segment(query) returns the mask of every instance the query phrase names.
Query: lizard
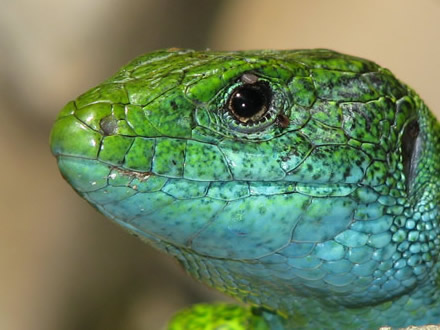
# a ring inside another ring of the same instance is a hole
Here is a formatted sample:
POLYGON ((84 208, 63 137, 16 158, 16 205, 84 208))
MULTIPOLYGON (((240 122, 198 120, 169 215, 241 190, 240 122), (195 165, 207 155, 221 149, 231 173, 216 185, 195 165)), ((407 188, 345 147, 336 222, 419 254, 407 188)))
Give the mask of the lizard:
POLYGON ((75 191, 108 218, 156 248, 176 258, 189 274, 203 283, 237 299, 247 305, 201 304, 179 313, 170 322, 169 329, 299 329, 372 329, 384 326, 400 327, 440 322, 440 232, 439 223, 440 125, 417 93, 400 81, 388 70, 368 60, 324 49, 235 51, 228 52, 166 49, 142 55, 123 67, 109 79, 70 102, 61 110, 51 131, 50 146, 61 173, 75 191))

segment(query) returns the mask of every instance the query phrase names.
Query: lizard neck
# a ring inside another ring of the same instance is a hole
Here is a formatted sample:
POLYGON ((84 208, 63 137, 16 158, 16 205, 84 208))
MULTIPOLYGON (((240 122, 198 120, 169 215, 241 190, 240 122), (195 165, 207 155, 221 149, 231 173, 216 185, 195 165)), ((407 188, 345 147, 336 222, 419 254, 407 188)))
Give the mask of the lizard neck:
POLYGON ((258 272, 267 273, 256 265, 224 260, 216 260, 193 254, 167 246, 165 250, 176 257, 190 274, 200 281, 254 307, 255 312, 261 314, 272 329, 280 330, 297 329, 377 329, 383 326, 399 327, 440 323, 440 266, 435 265, 433 269, 413 287, 400 295, 386 301, 365 303, 360 305, 341 304, 331 297, 318 299, 313 293, 299 292, 291 287, 284 285, 281 291, 274 290, 281 285, 276 278, 272 277, 265 280, 266 290, 262 290, 263 285, 259 283, 253 283, 258 272), (239 275, 229 273, 240 269, 239 275))
POLYGON ((424 283, 420 285, 418 290, 408 294, 403 295, 399 298, 372 306, 364 306, 352 308, 330 304, 311 298, 297 297, 292 302, 292 308, 288 314, 284 315, 276 314, 266 310, 259 310, 266 322, 270 325, 270 329, 282 330, 295 329, 375 329, 385 326, 390 326, 394 328, 405 327, 409 325, 419 326, 423 325, 440 323, 440 267, 436 267, 436 270, 431 277, 426 279, 424 283))

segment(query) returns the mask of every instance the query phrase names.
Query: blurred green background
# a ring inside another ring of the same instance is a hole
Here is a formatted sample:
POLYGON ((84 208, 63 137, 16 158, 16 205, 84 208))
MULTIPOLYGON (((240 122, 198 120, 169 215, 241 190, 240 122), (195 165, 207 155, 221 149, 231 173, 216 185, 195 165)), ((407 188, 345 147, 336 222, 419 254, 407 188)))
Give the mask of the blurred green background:
POLYGON ((303 48, 325 47, 371 59, 390 69, 401 79, 417 90, 434 112, 440 115, 440 0, 310 0, 234 0, 227 1, 179 0, 144 1, 138 0, 78 0, 74 1, 52 0, 0 0, 0 184, 0 329, 27 330, 123 330, 160 329, 174 311, 194 302, 228 299, 190 279, 173 260, 143 244, 105 219, 75 194, 61 178, 48 148, 48 137, 51 125, 59 109, 69 100, 102 81, 135 56, 158 48, 181 47, 202 49, 303 48))

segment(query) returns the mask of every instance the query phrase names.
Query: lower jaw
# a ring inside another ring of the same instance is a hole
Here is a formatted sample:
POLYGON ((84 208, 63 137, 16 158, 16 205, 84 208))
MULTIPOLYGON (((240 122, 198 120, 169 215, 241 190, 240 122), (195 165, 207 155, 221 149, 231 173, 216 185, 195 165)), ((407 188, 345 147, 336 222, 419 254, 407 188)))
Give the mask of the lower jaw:
MULTIPOLYGON (((287 318, 281 319, 286 329, 304 321, 305 327, 368 328, 390 325, 395 327, 440 322, 440 302, 438 290, 428 281, 417 290, 405 288, 401 297, 378 303, 376 298, 370 296, 366 288, 362 299, 353 300, 353 306, 359 306, 359 300, 367 307, 350 307, 350 298, 329 297, 315 294, 329 289, 328 283, 322 280, 322 287, 317 286, 320 274, 309 269, 285 268, 290 262, 283 264, 283 251, 293 244, 301 245, 312 244, 314 248, 323 242, 330 241, 350 225, 354 212, 359 209, 359 203, 353 203, 352 186, 344 185, 329 189, 327 185, 314 186, 295 183, 245 182, 208 182, 162 177, 146 172, 142 173, 121 169, 97 160, 65 156, 59 156, 58 161, 61 172, 78 193, 95 205, 100 211, 127 229, 159 248, 175 256, 193 276, 222 291, 254 305, 263 305, 282 312, 287 318), (196 265, 190 260, 201 259, 209 260, 210 267, 207 263, 196 265), (233 185, 226 195, 221 193, 223 185, 233 185), (341 197, 336 195, 342 191, 349 192, 341 197), (325 191, 328 196, 314 196, 325 191), (369 306, 368 302, 370 298, 376 305, 369 306)), ((354 281, 352 290, 360 289, 354 281)))

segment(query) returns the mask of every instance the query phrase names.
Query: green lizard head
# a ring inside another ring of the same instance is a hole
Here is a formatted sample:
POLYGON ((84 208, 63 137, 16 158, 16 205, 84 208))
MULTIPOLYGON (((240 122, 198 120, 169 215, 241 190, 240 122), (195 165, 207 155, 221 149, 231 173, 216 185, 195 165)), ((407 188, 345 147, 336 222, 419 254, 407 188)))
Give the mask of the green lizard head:
POLYGON ((438 225, 440 130, 435 119, 417 95, 388 71, 371 62, 325 50, 229 52, 197 52, 189 50, 167 50, 143 55, 124 67, 115 76, 66 105, 57 119, 51 134, 51 148, 62 174, 77 192, 104 214, 130 231, 178 258, 190 273, 205 282, 240 299, 286 313, 301 313, 301 299, 313 297, 330 305, 357 306, 377 304, 414 291, 420 285, 434 279, 440 243, 438 225))

